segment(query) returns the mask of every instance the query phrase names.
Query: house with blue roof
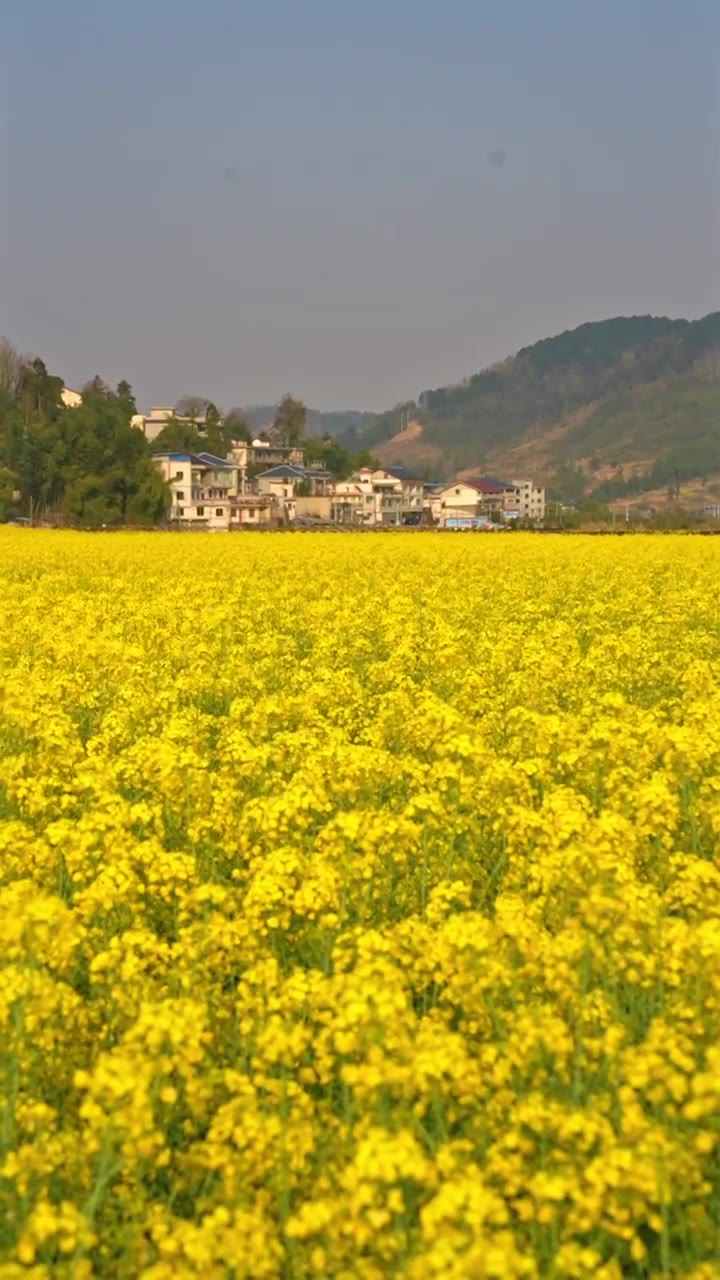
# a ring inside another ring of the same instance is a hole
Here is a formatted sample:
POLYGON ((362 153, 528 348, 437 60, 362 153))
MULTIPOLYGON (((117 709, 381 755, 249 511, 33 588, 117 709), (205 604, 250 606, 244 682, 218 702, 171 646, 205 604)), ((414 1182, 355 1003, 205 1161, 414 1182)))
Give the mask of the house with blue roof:
POLYGON ((245 527, 270 527, 279 520, 277 500, 270 494, 247 494, 241 469, 235 464, 210 453, 202 452, 197 454, 168 452, 154 455, 154 460, 170 491, 169 522, 177 528, 204 529, 211 531, 225 531, 245 527))
POLYGON ((280 464, 264 471, 256 476, 257 491, 273 494, 279 499, 286 500, 301 496, 323 497, 331 495, 334 485, 333 476, 327 469, 287 464, 280 464))

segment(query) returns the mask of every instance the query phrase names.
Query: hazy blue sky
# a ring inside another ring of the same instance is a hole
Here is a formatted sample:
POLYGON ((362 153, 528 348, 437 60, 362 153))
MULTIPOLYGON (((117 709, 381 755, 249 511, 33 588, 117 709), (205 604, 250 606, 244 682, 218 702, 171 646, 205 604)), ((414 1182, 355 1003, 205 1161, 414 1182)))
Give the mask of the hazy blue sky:
POLYGON ((290 388, 318 407, 383 407, 468 374, 525 343, 592 318, 646 312, 694 316, 720 307, 720 84, 720 6, 713 0, 229 0, 5 0, 0 51, 0 330, 77 385, 98 371, 109 380, 128 377, 143 408, 191 393, 212 395, 221 405, 272 400, 290 388))

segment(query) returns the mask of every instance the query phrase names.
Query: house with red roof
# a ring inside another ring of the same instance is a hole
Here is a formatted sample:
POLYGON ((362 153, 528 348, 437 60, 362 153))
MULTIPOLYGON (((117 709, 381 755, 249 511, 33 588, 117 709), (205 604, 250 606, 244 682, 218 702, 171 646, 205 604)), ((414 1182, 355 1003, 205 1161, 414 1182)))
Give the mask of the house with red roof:
POLYGON ((464 521, 493 516, 501 520, 521 520, 538 524, 545 518, 545 492, 526 479, 509 481, 488 477, 478 477, 467 480, 458 480, 434 492, 432 499, 433 518, 442 526, 452 527, 458 520, 464 521))

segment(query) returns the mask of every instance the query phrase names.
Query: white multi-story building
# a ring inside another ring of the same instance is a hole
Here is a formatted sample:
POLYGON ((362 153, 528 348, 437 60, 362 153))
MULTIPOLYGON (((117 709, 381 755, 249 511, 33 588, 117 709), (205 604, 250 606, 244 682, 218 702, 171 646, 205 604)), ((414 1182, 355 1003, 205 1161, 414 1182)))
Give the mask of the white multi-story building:
POLYGON ((255 438, 251 443, 237 441, 233 443, 231 451, 232 461, 242 468, 246 469, 251 466, 258 466, 266 469, 278 465, 304 466, 305 454, 302 445, 283 445, 259 438, 255 438))
POLYGON ((174 409, 170 407, 156 407, 151 409, 147 415, 138 413, 131 416, 131 425, 142 432, 150 442, 154 440, 174 415, 174 409))
POLYGON ((237 441, 233 443, 229 458, 240 470, 242 491, 246 491, 252 484, 252 477, 277 466, 303 467, 305 459, 304 449, 298 445, 281 445, 257 438, 250 443, 237 441))
POLYGON ((177 414, 172 406, 157 406, 152 408, 148 414, 134 414, 131 419, 131 425, 142 431, 147 440, 151 442, 157 438, 170 421, 174 421, 194 427, 198 435, 203 436, 207 434, 207 422, 204 414, 190 416, 177 414))
POLYGON ((240 469, 237 465, 210 454, 164 453, 155 455, 154 460, 170 489, 171 499, 169 522, 177 527, 225 531, 241 527, 267 527, 277 520, 277 502, 272 494, 248 494, 244 492, 240 469))
POLYGON ((365 523, 365 515, 373 507, 373 497, 355 480, 336 482, 332 500, 331 517, 336 523, 359 525, 365 523))
POLYGON ((507 502, 505 509, 507 511, 511 502, 515 505, 520 519, 538 523, 545 519, 546 497, 544 488, 537 487, 531 480, 513 480, 512 484, 514 491, 512 498, 508 495, 507 502))
MULTIPOLYGON (((353 474, 349 483, 361 493, 362 501, 358 502, 354 499, 348 505, 359 517, 358 522, 366 525, 381 526, 400 526, 412 513, 421 519, 423 508, 424 488, 422 480, 414 476, 404 468, 399 466, 386 468, 363 467, 353 474)), ((336 485, 336 499, 340 496, 336 485)), ((343 496, 351 498, 349 493, 343 496)))
POLYGON ((209 528, 228 528, 230 523, 231 496, 237 491, 237 480, 233 468, 223 461, 208 455, 203 456, 186 453, 164 453, 155 455, 154 460, 170 489, 171 499, 169 519, 174 524, 190 524, 198 522, 209 528))

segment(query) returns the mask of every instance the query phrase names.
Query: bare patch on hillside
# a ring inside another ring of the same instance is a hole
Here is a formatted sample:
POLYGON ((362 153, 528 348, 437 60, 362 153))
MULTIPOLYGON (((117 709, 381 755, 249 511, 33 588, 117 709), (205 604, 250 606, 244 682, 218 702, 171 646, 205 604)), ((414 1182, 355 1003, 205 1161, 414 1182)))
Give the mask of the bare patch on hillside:
POLYGON ((423 425, 416 421, 412 421, 402 430, 392 437, 387 443, 397 445, 417 440, 423 435, 423 425))
POLYGON ((494 461, 521 471, 546 471, 554 468, 565 453, 563 446, 565 441, 590 418, 596 405, 586 405, 576 412, 559 422, 539 427, 522 442, 509 450, 496 451, 494 461))
POLYGON ((423 439, 423 424, 413 421, 404 429, 385 442, 372 447, 372 452, 379 460, 387 465, 400 462, 409 468, 420 470, 437 467, 443 460, 443 450, 423 439))
MULTIPOLYGON (((576 430, 585 424, 597 407, 595 403, 589 403, 559 422, 538 424, 529 431, 523 441, 509 448, 495 447, 486 452, 483 468, 488 474, 496 474, 505 478, 540 477, 556 469, 565 454, 563 443, 576 430)), ((473 467, 465 468, 459 474, 461 478, 469 478, 478 473, 479 463, 473 467)))
POLYGON ((608 505, 611 510, 618 514, 623 514, 627 507, 630 511, 643 510, 652 510, 659 511, 671 509, 677 510, 698 511, 706 504, 716 504, 720 502, 720 471, 704 477, 695 477, 681 483, 679 487, 679 494, 675 493, 674 486, 664 486, 638 494, 613 500, 608 505))
POLYGON ((592 478, 593 484, 598 484, 605 481, 617 479, 629 480, 647 472, 654 466, 655 458, 635 459, 612 465, 608 463, 602 463, 598 466, 593 466, 591 458, 578 458, 575 464, 578 468, 587 472, 592 478))

